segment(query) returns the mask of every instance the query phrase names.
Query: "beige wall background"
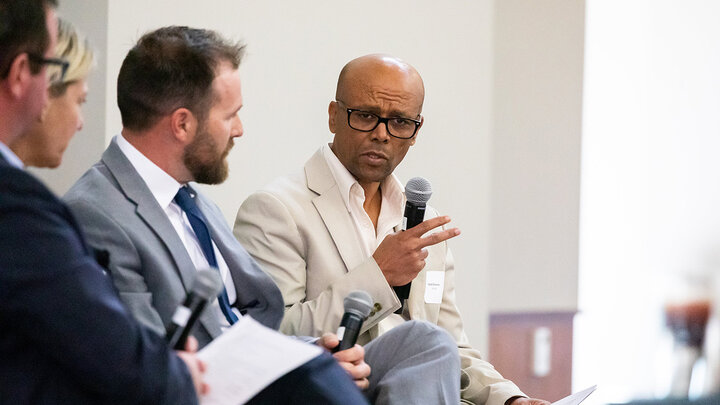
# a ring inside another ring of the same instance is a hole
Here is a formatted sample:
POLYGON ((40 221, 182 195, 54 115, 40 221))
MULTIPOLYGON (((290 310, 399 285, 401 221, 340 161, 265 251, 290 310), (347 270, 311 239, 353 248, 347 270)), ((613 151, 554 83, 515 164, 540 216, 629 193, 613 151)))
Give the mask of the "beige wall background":
POLYGON ((426 82, 425 124, 415 145, 396 172, 403 182, 416 175, 430 179, 435 192, 430 203, 451 217, 464 233, 452 242, 457 264, 458 300, 471 341, 483 351, 486 347, 488 312, 574 310, 577 306, 577 254, 580 130, 582 88, 584 0, 379 1, 371 0, 361 2, 320 0, 310 2, 243 0, 172 0, 61 0, 60 11, 90 36, 100 54, 98 69, 93 75, 84 131, 72 142, 64 165, 55 173, 39 172, 57 192, 63 193, 87 167, 98 160, 107 142, 122 128, 115 102, 115 79, 125 53, 143 32, 165 25, 178 24, 215 29, 228 37, 245 40, 249 52, 241 68, 245 105, 241 114, 246 129, 230 156, 231 177, 222 185, 204 188, 231 222, 239 205, 247 195, 275 177, 297 169, 323 143, 332 140, 327 127, 327 105, 333 97, 336 78, 343 64, 359 55, 382 51, 404 58, 418 69, 426 82))
POLYGON ((577 300, 578 232, 583 66, 585 19, 585 1, 555 1, 501 0, 495 2, 493 62, 494 66, 491 143, 491 187, 488 194, 491 200, 489 250, 490 308, 493 312, 520 311, 566 311, 575 309, 577 300))

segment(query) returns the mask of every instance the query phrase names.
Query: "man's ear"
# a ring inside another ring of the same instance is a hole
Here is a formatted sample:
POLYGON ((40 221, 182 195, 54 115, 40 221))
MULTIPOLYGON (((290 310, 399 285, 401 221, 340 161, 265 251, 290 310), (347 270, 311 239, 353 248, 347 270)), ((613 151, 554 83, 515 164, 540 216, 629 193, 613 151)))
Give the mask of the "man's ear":
POLYGON ((194 114, 186 108, 179 108, 172 112, 170 119, 171 131, 176 139, 183 144, 189 144, 197 131, 198 122, 194 114))
POLYGON ((424 117, 421 117, 421 121, 416 131, 416 132, 415 136, 411 139, 410 146, 414 145, 419 135, 420 130, 424 123, 424 117))
POLYGON ((328 122, 330 131, 332 134, 336 133, 336 127, 337 123, 335 118, 338 106, 336 101, 331 101, 328 108, 329 120, 328 122))
POLYGON ((27 53, 22 53, 13 60, 8 71, 8 75, 5 81, 7 84, 9 93, 16 99, 22 98, 32 75, 30 68, 30 62, 27 53))

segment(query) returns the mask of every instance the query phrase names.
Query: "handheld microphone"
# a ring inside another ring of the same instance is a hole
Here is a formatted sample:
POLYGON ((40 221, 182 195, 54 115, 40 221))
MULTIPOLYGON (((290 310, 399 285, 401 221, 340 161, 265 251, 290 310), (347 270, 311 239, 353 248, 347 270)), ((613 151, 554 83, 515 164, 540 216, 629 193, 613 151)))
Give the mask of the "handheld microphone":
POLYGON ((223 286, 222 282, 217 271, 210 269, 198 270, 192 288, 187 295, 184 301, 176 310, 167 329, 166 338, 170 347, 176 350, 183 350, 187 339, 195 323, 203 311, 208 302, 219 294, 223 286))
POLYGON ((361 290, 357 290, 351 292, 348 296, 344 298, 344 308, 345 312, 343 316, 339 327, 337 331, 337 335, 340 342, 332 351, 333 353, 351 348, 355 345, 364 321, 369 314, 372 308, 372 297, 366 292, 361 290))
MULTIPOLYGON (((402 229, 407 230, 423 222, 425 213, 426 205, 432 195, 432 191, 430 183, 427 179, 420 177, 414 177, 408 181, 405 188, 406 200, 402 229)), ((401 303, 401 307, 395 313, 401 313, 403 308, 402 304, 409 296, 411 282, 405 285, 392 287, 401 303)))

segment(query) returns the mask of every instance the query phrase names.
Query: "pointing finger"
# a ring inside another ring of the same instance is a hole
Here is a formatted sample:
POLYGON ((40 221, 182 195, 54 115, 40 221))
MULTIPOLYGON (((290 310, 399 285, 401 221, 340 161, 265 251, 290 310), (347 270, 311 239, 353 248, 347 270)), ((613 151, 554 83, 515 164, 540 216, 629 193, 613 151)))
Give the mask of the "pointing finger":
POLYGON ((431 246, 457 236, 460 234, 460 230, 457 228, 452 228, 450 229, 433 233, 425 237, 421 238, 420 246, 423 247, 431 246))
POLYGON ((450 216, 440 216, 426 220, 414 227, 409 229, 404 232, 409 232, 413 236, 419 237, 433 229, 446 224, 450 222, 450 216))

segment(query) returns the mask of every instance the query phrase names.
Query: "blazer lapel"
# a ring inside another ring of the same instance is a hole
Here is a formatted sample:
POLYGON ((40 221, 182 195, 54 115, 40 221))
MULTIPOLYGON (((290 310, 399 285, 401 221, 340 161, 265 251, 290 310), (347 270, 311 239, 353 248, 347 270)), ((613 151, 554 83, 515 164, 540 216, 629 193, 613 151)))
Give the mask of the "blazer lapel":
POLYGON ((264 273, 236 239, 224 218, 215 205, 205 198, 201 193, 197 193, 196 200, 199 208, 206 217, 213 240, 229 268, 237 295, 237 301, 234 306, 244 314, 252 316, 255 320, 269 328, 278 329, 284 313, 284 302, 280 290, 268 275, 264 273))
POLYGON ((308 188, 319 195, 312 201, 329 232, 346 267, 346 271, 359 265, 365 260, 361 243, 358 234, 354 232, 355 226, 343 200, 337 185, 324 157, 321 150, 318 150, 305 165, 305 170, 308 188))
POLYGON ((167 248, 175 262, 175 266, 186 292, 189 291, 195 276, 196 270, 186 249, 166 215, 155 199, 150 190, 129 161, 121 151, 114 138, 102 157, 102 161, 113 175, 127 198, 136 205, 136 213, 158 237, 167 248))

